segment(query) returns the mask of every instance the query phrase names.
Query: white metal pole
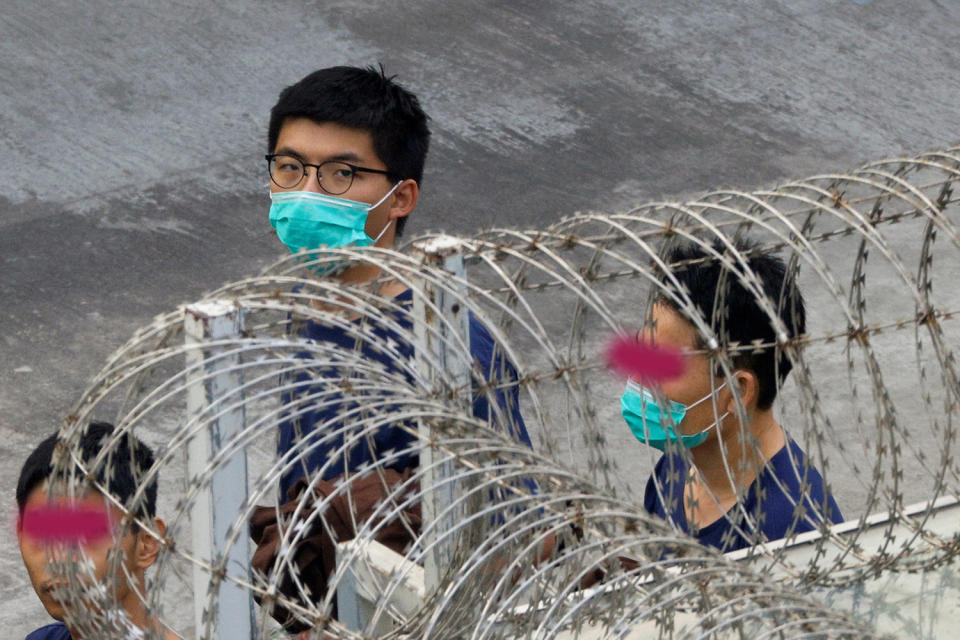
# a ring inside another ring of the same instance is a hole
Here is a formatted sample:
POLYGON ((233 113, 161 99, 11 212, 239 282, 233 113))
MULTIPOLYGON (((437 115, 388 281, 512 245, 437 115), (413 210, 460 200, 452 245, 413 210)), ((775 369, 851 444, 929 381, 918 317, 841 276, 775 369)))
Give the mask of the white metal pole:
MULTIPOLYGON (((250 591, 226 578, 231 576, 249 582, 251 556, 248 537, 243 530, 227 549, 227 537, 247 499, 247 462, 245 449, 241 449, 215 469, 208 483, 202 486, 191 508, 192 550, 200 561, 193 568, 194 604, 196 637, 224 640, 252 639, 256 630, 254 603, 250 591)), ((243 328, 243 314, 231 300, 198 303, 187 307, 184 319, 185 344, 189 347, 186 354, 186 364, 189 369, 187 403, 188 419, 202 419, 205 426, 190 439, 187 450, 188 480, 196 481, 206 473, 212 457, 243 430, 245 423, 245 412, 236 391, 242 384, 238 354, 224 355, 225 347, 203 346, 213 341, 239 337, 243 328), (223 412, 224 404, 233 404, 236 408, 223 412)))
MULTIPOLYGON (((465 273, 461 240, 447 236, 437 236, 415 244, 413 249, 422 255, 424 265, 439 267, 452 277, 444 279, 444 286, 439 286, 428 278, 422 278, 418 284, 423 296, 415 293, 413 301, 417 362, 418 368, 437 384, 444 375, 455 388, 460 390, 460 400, 468 408, 470 401, 470 378, 471 353, 453 347, 459 343, 469 345, 469 312, 460 302, 466 292, 465 273), (429 307, 428 302, 440 311, 439 316, 429 307)), ((431 447, 426 445, 420 452, 422 511, 423 527, 425 531, 456 498, 456 485, 448 480, 453 474, 452 463, 448 461, 437 465, 433 464, 443 455, 431 447)), ((450 541, 439 544, 434 543, 444 532, 452 530, 455 524, 453 514, 448 514, 426 537, 425 543, 432 548, 425 561, 425 587, 428 594, 439 585, 443 567, 450 561, 452 553, 450 541)), ((429 443, 434 441, 429 423, 420 422, 420 442, 429 443)))
MULTIPOLYGON (((425 266, 439 267, 446 273, 441 286, 425 277, 418 280, 413 298, 413 310, 416 365, 439 391, 441 379, 445 377, 454 388, 460 390, 459 399, 468 409, 471 401, 470 374, 472 358, 469 352, 454 348, 455 344, 469 345, 469 315, 458 297, 466 292, 465 273, 461 242, 456 238, 441 236, 416 243, 413 249, 421 254, 425 266)), ((356 564, 347 570, 337 588, 339 621, 348 628, 357 631, 386 632, 386 621, 381 618, 375 629, 366 629, 377 608, 377 592, 360 586, 371 582, 359 578, 357 563, 369 562, 382 571, 386 567, 378 560, 382 554, 396 555, 372 541, 364 552, 372 555, 359 559, 349 554, 338 554, 338 562, 349 559, 356 564)), ((453 464, 448 461, 435 465, 442 455, 427 445, 420 450, 422 524, 425 532, 457 498, 457 486, 448 480, 454 475, 453 464)), ((453 529, 455 522, 454 514, 448 514, 426 536, 425 544, 430 548, 422 573, 413 583, 419 586, 415 595, 408 589, 399 590, 401 598, 421 604, 426 596, 439 585, 442 571, 452 556, 451 541, 436 542, 444 533, 453 529)), ((418 427, 421 443, 433 442, 430 424, 422 421, 418 427)))

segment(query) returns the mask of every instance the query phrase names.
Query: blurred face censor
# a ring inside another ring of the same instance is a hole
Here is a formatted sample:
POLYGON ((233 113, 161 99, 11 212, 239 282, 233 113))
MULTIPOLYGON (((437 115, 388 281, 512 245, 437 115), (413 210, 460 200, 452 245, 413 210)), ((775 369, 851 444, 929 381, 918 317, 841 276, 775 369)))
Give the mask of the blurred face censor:
POLYGON ((106 601, 123 610, 128 599, 138 597, 131 583, 131 578, 142 571, 138 554, 138 535, 122 524, 123 512, 105 502, 102 495, 94 491, 80 499, 49 498, 45 485, 41 485, 30 493, 17 525, 19 547, 32 584, 45 609, 55 620, 64 620, 66 606, 82 611, 93 606, 86 594, 101 593, 98 601, 103 602, 101 585, 107 587, 106 601))
MULTIPOLYGON (((685 353, 683 371, 678 375, 658 381, 660 394, 636 380, 630 378, 621 397, 621 413, 628 427, 639 441, 662 451, 670 444, 690 448, 702 445, 729 413, 728 410, 718 416, 714 404, 715 394, 726 386, 726 381, 717 386, 712 386, 706 356, 688 353, 695 350, 695 328, 675 311, 662 304, 656 304, 653 313, 653 326, 638 333, 638 341, 648 342, 659 348, 685 353)), ((721 404, 717 396, 715 405, 721 404)))
MULTIPOLYGON (((322 248, 361 247, 378 244, 393 223, 388 201, 403 181, 394 181, 373 148, 372 136, 369 132, 329 122, 319 124, 305 118, 290 118, 281 127, 274 152, 269 156, 271 199, 269 219, 280 240, 294 253, 322 248)), ((346 261, 324 261, 311 269, 321 275, 334 275, 349 266, 346 261)))

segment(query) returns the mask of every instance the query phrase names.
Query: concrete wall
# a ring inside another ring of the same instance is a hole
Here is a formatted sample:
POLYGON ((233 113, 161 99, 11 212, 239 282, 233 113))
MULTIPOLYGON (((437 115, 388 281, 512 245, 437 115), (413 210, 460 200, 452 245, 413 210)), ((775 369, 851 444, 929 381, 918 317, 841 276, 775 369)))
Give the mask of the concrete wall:
MULTIPOLYGON (((319 66, 380 63, 418 94, 431 117, 434 139, 421 204, 408 226, 408 234, 434 228, 463 232, 495 225, 538 226, 583 209, 613 210, 660 197, 681 198, 718 186, 754 187, 823 170, 838 170, 887 155, 916 152, 957 141, 960 50, 951 45, 960 27, 960 3, 955 0, 711 2, 466 2, 431 0, 318 3, 288 0, 266 3, 244 0, 183 3, 6 0, 0 15, 0 306, 0 429, 4 435, 2 476, 10 514, 18 468, 33 445, 55 428, 110 353, 153 316, 229 280, 252 273, 284 251, 269 228, 263 160, 267 113, 280 89, 319 66)), ((6 637, 19 638, 46 619, 21 569, 9 519, 0 538, 0 620, 6 637)))

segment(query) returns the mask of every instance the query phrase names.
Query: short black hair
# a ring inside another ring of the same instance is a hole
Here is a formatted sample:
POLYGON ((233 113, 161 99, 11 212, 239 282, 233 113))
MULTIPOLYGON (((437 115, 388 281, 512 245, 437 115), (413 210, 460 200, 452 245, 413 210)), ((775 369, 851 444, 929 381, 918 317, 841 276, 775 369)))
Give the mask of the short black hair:
MULTIPOLYGON (((78 445, 80 456, 84 463, 92 462, 106 445, 112 448, 103 465, 95 470, 94 477, 99 485, 106 488, 109 494, 141 519, 150 520, 156 515, 157 479, 155 475, 137 505, 129 504, 141 483, 141 479, 154 465, 154 455, 151 449, 129 433, 117 434, 113 425, 105 422, 92 421, 86 428, 80 438, 78 445)), ((59 434, 55 433, 41 442, 27 458, 21 470, 16 491, 16 498, 19 511, 22 517, 30 493, 52 475, 54 452, 60 441, 59 434)))
MULTIPOLYGON (((361 68, 346 66, 325 68, 313 72, 294 84, 283 89, 271 111, 268 129, 268 153, 274 153, 282 124, 289 118, 305 117, 317 123, 330 122, 370 132, 375 152, 386 166, 391 178, 398 180, 414 179, 420 186, 429 145, 430 132, 427 123, 428 118, 415 95, 393 81, 395 76, 386 77, 382 66, 361 68)), ((396 232, 400 236, 406 221, 404 217, 397 220, 396 232)))
MULTIPOLYGON (((694 242, 680 242, 669 247, 664 258, 672 274, 686 291, 698 311, 717 336, 722 347, 736 343, 743 346, 759 341, 768 345, 777 341, 777 335, 770 318, 758 303, 753 293, 744 285, 739 276, 724 265, 716 255, 729 254, 726 246, 718 240, 713 243, 711 251, 694 242)), ((737 252, 743 255, 749 269, 760 281, 763 293, 785 326, 788 340, 805 334, 805 302, 792 273, 788 274, 785 262, 770 251, 762 249, 753 241, 741 237, 733 243, 737 252)), ((779 387, 793 368, 787 353, 772 346, 733 352, 731 359, 735 367, 752 371, 759 380, 758 409, 769 409, 776 397, 779 387)), ((662 293, 657 301, 677 310, 677 303, 662 293)), ((707 348, 705 337, 698 334, 698 348, 707 348)), ((742 269, 731 255, 730 259, 739 273, 742 269)), ((664 286, 671 287, 664 278, 664 286)))

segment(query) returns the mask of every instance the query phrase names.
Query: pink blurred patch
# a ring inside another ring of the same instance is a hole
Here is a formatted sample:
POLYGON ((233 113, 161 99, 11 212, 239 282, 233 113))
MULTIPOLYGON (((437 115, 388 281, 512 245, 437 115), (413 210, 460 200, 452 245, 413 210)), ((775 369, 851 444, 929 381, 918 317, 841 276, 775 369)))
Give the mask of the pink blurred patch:
POLYGON ((22 534, 39 543, 87 543, 99 541, 111 534, 109 517, 105 508, 87 505, 60 505, 52 504, 28 508, 23 515, 22 524, 22 534))
POLYGON ((685 365, 685 357, 682 351, 658 347, 648 342, 641 342, 629 337, 618 337, 611 342, 607 350, 607 365, 615 372, 641 382, 660 383, 682 375, 685 365))

